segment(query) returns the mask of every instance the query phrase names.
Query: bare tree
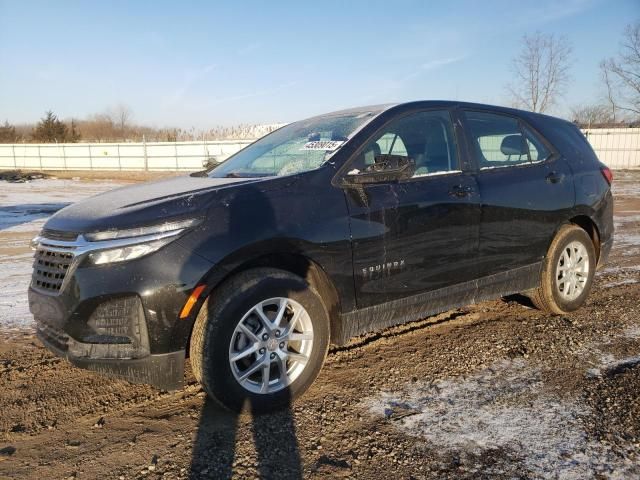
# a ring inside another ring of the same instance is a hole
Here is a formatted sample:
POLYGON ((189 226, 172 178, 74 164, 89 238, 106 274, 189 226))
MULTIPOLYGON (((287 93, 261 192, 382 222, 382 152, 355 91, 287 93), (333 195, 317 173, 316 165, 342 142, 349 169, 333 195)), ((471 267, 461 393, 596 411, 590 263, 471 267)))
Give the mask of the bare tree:
POLYGON ((570 78, 569 72, 572 48, 567 39, 563 37, 557 37, 552 34, 547 35, 537 32, 532 35, 524 35, 522 39, 522 48, 519 54, 512 60, 512 69, 515 75, 514 82, 507 85, 507 89, 511 95, 516 105, 537 112, 544 112, 554 105, 563 94, 570 78))
POLYGON ((16 129, 14 125, 9 124, 9 122, 5 119, 4 125, 0 125, 0 143, 16 143, 20 136, 16 133, 16 129))
POLYGON ((607 104, 610 110, 612 120, 615 124, 616 120, 617 106, 613 91, 614 88, 611 76, 611 73, 608 69, 604 60, 600 64, 601 77, 605 87, 606 91, 606 98, 607 104))
POLYGON ((574 123, 578 124, 579 126, 589 128, 597 124, 606 124, 615 123, 608 105, 596 104, 592 105, 579 105, 571 108, 571 117, 574 123))
POLYGON ((123 138, 125 137, 127 128, 130 126, 130 122, 133 116, 131 108, 124 104, 121 103, 110 109, 109 115, 113 124, 120 130, 120 134, 123 138))
POLYGON ((619 53, 616 57, 608 58, 601 63, 601 68, 608 84, 608 86, 617 100, 615 104, 618 109, 624 110, 636 114, 640 114, 640 20, 634 24, 626 26, 619 53))

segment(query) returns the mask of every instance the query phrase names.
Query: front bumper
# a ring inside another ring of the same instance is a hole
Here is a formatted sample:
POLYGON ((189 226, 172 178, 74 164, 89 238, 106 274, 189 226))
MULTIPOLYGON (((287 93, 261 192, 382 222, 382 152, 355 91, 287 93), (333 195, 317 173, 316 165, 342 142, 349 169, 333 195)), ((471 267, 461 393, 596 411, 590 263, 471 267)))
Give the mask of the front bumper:
MULTIPOLYGON (((61 287, 38 284, 36 273, 28 292, 30 309, 36 322, 38 337, 48 349, 79 367, 140 383, 147 383, 163 389, 176 389, 182 387, 185 350, 199 304, 188 318, 180 319, 179 314, 192 291, 212 267, 211 263, 174 242, 156 252, 136 260, 101 266, 85 266, 80 260, 68 270, 61 287)), ((51 259, 47 258, 45 268, 51 270, 51 259)), ((36 269, 42 267, 36 256, 36 269)))
POLYGON ((66 359, 76 366, 110 376, 124 379, 136 383, 147 383, 166 390, 180 389, 183 385, 183 378, 185 351, 181 350, 160 354, 150 354, 149 349, 148 333, 140 299, 133 296, 123 297, 101 303, 87 321, 72 325, 67 321, 65 313, 57 299, 29 289, 29 303, 35 319, 37 336, 44 346, 57 355, 66 359), (68 329, 75 330, 76 338, 68 333, 68 329))

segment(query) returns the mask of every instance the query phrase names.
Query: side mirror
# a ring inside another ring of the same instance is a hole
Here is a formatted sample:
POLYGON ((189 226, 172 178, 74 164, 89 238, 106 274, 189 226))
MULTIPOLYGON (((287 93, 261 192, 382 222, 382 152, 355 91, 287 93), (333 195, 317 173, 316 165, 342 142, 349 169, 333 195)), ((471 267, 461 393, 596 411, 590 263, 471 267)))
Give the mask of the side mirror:
POLYGON ((414 160, 408 157, 399 155, 384 154, 382 155, 377 155, 373 164, 369 166, 362 172, 349 172, 344 178, 343 183, 346 185, 360 185, 364 184, 394 182, 408 179, 412 177, 415 171, 415 164, 414 160))
POLYGON ((203 159, 202 165, 206 170, 210 170, 217 166, 221 163, 215 156, 211 156, 204 160, 203 159))

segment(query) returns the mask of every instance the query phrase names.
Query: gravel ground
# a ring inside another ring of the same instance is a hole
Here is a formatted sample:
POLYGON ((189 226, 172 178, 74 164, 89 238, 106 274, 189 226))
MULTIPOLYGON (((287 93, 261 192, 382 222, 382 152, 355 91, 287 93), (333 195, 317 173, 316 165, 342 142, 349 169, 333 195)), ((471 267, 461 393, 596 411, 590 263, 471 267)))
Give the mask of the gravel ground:
MULTIPOLYGON (((5 340, 0 346, 0 478, 256 478, 404 478, 408 479, 477 478, 564 478, 569 479, 640 478, 640 174, 617 172, 615 183, 617 235, 610 263, 597 274, 595 287, 585 308, 566 316, 549 316, 529 307, 524 299, 517 296, 475 305, 353 340, 347 347, 332 348, 322 373, 309 392, 289 409, 274 415, 227 414, 208 401, 187 367, 185 388, 177 392, 160 392, 154 388, 108 379, 75 368, 48 353, 33 337, 26 317, 20 327, 0 330, 5 340)), ((27 253, 19 246, 0 257, 4 277, 12 256, 27 253)), ((10 233, 0 231, 3 243, 10 233)))

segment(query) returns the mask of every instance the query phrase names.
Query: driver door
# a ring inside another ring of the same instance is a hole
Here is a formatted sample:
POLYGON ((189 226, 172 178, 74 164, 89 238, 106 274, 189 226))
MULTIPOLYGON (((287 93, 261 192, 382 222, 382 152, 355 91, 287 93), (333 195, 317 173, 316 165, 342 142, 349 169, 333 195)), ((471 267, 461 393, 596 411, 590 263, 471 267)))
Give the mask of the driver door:
POLYGON ((362 184, 361 189, 345 188, 350 220, 357 307, 362 308, 419 294, 470 281, 476 279, 480 213, 480 201, 475 178, 462 169, 451 117, 448 110, 432 110, 408 114, 391 121, 362 146, 346 170, 350 176, 364 173, 380 154, 404 155, 414 160, 416 169, 412 178, 402 181, 362 184))

